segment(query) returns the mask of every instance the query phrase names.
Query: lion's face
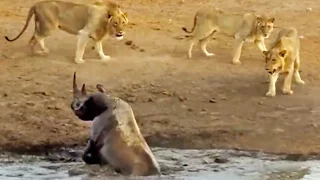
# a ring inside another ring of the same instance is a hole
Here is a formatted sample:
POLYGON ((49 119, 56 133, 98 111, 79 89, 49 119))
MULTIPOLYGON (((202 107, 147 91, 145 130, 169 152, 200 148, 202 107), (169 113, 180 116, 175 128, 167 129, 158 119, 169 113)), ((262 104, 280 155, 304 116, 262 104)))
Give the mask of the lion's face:
POLYGON ((265 56, 266 60, 265 68, 268 73, 272 75, 273 74, 275 73, 283 70, 284 66, 285 59, 287 55, 287 51, 285 50, 273 50, 269 51, 265 51, 263 52, 265 56))
POLYGON ((275 18, 270 18, 270 19, 263 17, 258 17, 257 20, 257 26, 259 27, 257 27, 261 34, 266 38, 268 38, 273 30, 274 26, 274 22, 275 18))
POLYGON ((127 24, 128 24, 127 13, 116 13, 110 17, 109 24, 109 30, 111 31, 110 33, 115 35, 116 39, 121 40, 122 40, 125 33, 124 29, 127 24))

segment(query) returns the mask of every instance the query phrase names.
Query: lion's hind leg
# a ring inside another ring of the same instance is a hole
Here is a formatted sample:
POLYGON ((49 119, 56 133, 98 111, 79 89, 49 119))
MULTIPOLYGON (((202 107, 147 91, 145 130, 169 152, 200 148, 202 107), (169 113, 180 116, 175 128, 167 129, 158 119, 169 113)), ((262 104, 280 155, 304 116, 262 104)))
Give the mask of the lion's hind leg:
POLYGON ((218 30, 213 30, 210 34, 210 35, 200 40, 200 47, 202 51, 205 55, 205 56, 210 57, 214 56, 216 54, 212 53, 209 53, 207 50, 207 45, 210 41, 213 36, 217 31, 218 30))
POLYGON ((45 42, 45 38, 51 35, 53 31, 57 29, 58 28, 58 24, 54 23, 55 21, 55 20, 44 14, 36 14, 35 17, 35 32, 29 43, 32 49, 35 54, 44 55, 49 53, 49 49, 46 47, 45 42), (41 50, 36 51, 35 49, 35 45, 38 43, 40 46, 41 50))
POLYGON ((34 53, 40 55, 45 55, 49 53, 49 49, 46 47, 44 39, 45 37, 35 35, 34 37, 39 45, 40 45, 41 50, 35 51, 37 50, 33 49, 34 53))
POLYGON ((188 58, 192 58, 192 53, 193 47, 195 43, 195 40, 194 39, 190 39, 189 42, 188 56, 188 58))

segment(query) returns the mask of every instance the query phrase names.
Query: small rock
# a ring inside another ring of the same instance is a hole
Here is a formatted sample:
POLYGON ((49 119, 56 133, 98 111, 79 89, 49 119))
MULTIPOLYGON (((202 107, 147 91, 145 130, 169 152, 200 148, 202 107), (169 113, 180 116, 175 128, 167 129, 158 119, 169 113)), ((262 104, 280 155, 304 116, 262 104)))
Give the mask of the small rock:
POLYGON ((84 169, 77 168, 79 169, 75 168, 72 168, 74 169, 70 169, 68 172, 69 176, 78 176, 84 174, 86 174, 88 172, 84 169))
POLYGON ((47 96, 49 96, 49 94, 43 91, 35 91, 37 92, 33 92, 33 94, 37 94, 47 96))
POLYGON ((216 100, 213 98, 208 101, 211 103, 216 103, 216 100))
POLYGON ((32 102, 26 102, 26 104, 30 106, 34 106, 36 104, 32 102))
POLYGON ((318 124, 314 123, 312 123, 308 124, 312 127, 317 128, 318 126, 318 124))
POLYGON ((5 93, 4 92, 3 97, 7 97, 8 95, 9 94, 5 93))
POLYGON ((274 131, 280 133, 284 132, 284 130, 280 128, 275 128, 274 131))
POLYGON ((228 159, 224 158, 216 157, 218 158, 215 158, 214 162, 217 163, 222 164, 223 163, 227 163, 228 161, 228 159))
POLYGON ((184 102, 182 101, 188 100, 188 98, 180 96, 178 96, 179 101, 184 102))
POLYGON ((152 27, 152 29, 157 31, 162 30, 158 27, 152 27))
POLYGON ((295 161, 304 161, 308 160, 308 156, 303 154, 288 154, 284 159, 284 160, 295 161))
POLYGON ((131 40, 129 40, 124 43, 129 46, 132 45, 133 41, 131 40))
POLYGON ((134 43, 133 45, 132 43, 131 49, 135 50, 138 49, 140 48, 136 45, 134 43))
POLYGON ((201 170, 197 169, 188 169, 188 172, 199 172, 201 170))
POLYGON ((264 103, 261 101, 258 102, 259 105, 263 105, 264 103))
POLYGON ((311 10, 312 12, 312 8, 307 8, 306 10, 310 12, 311 10))
POLYGON ((58 110, 63 109, 59 106, 55 105, 51 105, 46 108, 48 109, 54 110, 58 110))
POLYGON ((224 95, 220 96, 221 101, 222 100, 226 100, 227 99, 226 96, 222 96, 224 95))

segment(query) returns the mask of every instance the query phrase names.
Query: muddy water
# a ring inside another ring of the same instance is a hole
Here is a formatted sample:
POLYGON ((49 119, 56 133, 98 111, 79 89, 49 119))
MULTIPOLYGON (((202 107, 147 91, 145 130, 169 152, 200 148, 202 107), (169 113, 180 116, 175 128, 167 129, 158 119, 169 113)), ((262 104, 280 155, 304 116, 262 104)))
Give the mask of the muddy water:
MULTIPOLYGON (((162 169, 163 176, 159 177, 150 177, 142 179, 175 179, 198 180, 294 180, 320 180, 320 161, 305 161, 301 162, 291 161, 284 161, 284 156, 274 156, 266 154, 253 152, 230 151, 218 150, 181 150, 175 149, 153 148, 153 151, 162 169)), ((24 156, 5 153, 0 156, 0 180, 29 180, 36 180, 57 179, 61 180, 102 179, 129 179, 116 175, 107 167, 101 168, 95 165, 88 166, 84 165, 80 158, 81 150, 65 150, 65 152, 52 154, 48 154, 44 156, 24 156)), ((131 177, 131 179, 140 179, 131 177)))

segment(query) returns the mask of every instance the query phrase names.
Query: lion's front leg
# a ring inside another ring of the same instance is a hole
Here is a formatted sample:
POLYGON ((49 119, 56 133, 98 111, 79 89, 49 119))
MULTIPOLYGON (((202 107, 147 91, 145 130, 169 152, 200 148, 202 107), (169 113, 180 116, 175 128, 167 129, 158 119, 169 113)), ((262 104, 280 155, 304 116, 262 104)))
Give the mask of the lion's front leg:
POLYGON ((103 61, 107 61, 110 60, 110 56, 106 56, 103 51, 102 42, 103 41, 97 41, 95 45, 95 47, 99 55, 101 60, 103 61))
POLYGON ((234 42, 234 47, 233 62, 232 60, 233 64, 241 64, 240 59, 241 51, 244 41, 241 39, 236 38, 234 42))
POLYGON ((85 51, 86 43, 88 42, 89 38, 88 33, 83 32, 79 32, 77 46, 75 61, 76 63, 80 64, 86 62, 83 59, 83 55, 85 51))
POLYGON ((279 75, 280 74, 276 72, 276 73, 269 75, 269 88, 267 94, 266 92, 266 96, 271 97, 275 96, 276 94, 276 83, 279 75))
POLYGON ((254 42, 260 50, 261 52, 266 51, 267 51, 267 50, 264 40, 255 40, 254 42))
POLYGON ((293 90, 292 92, 291 88, 293 73, 293 69, 292 67, 286 75, 284 80, 283 91, 284 94, 292 95, 293 94, 293 90))

